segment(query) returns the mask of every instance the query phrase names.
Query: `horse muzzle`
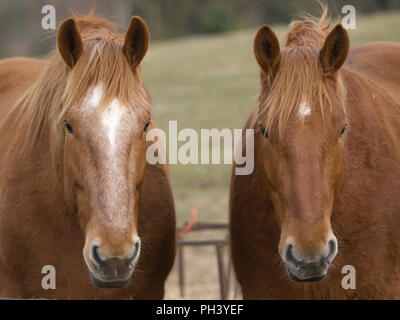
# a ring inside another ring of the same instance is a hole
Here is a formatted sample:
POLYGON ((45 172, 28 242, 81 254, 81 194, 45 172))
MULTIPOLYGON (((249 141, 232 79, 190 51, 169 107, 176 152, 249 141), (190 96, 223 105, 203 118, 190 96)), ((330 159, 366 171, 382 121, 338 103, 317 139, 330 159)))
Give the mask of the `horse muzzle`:
POLYGON ((290 279, 296 282, 315 282, 323 280, 326 277, 328 269, 331 263, 336 255, 337 251, 337 243, 336 238, 330 240, 327 245, 327 249, 325 254, 318 255, 315 259, 311 260, 300 259, 294 254, 293 245, 291 244, 288 245, 285 253, 284 260, 288 274, 290 279))
POLYGON ((92 245, 90 256, 91 261, 96 270, 89 267, 91 279, 93 284, 100 288, 122 288, 127 287, 130 283, 132 275, 140 254, 140 241, 135 243, 135 248, 131 256, 127 257, 117 257, 103 258, 99 253, 100 248, 96 245, 92 245))
POLYGON ((99 288, 124 288, 128 286, 130 284, 131 280, 131 276, 130 276, 125 280, 119 280, 121 279, 115 280, 109 280, 109 279, 105 281, 100 279, 90 271, 91 280, 94 285, 99 288))

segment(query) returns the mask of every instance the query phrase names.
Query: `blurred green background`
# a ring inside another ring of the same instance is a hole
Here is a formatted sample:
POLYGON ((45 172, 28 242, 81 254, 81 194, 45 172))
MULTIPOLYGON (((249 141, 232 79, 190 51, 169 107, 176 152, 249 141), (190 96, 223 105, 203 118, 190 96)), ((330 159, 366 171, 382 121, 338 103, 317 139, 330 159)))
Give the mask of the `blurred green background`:
MULTIPOLYGON (((0 4, 0 38, 1 42, 0 57, 23 56, 44 57, 55 45, 56 30, 41 30, 41 7, 46 4, 55 5, 58 24, 70 15, 70 9, 84 14, 92 7, 96 7, 96 12, 116 22, 123 30, 127 27, 131 15, 140 15, 145 19, 149 27, 152 39, 148 53, 143 62, 143 77, 152 97, 158 126, 167 131, 169 120, 178 120, 178 129, 191 128, 198 130, 202 128, 241 128, 255 105, 259 89, 258 78, 258 66, 253 56, 252 46, 257 27, 265 23, 270 24, 283 43, 289 21, 296 18, 301 11, 317 15, 322 11, 316 1, 236 0, 197 1, 193 0, 67 1, 2 0, 0 4)), ((231 165, 183 165, 170 165, 171 178, 179 225, 190 219, 191 208, 197 208, 200 221, 223 222, 228 221, 228 202, 231 165)), ((400 0, 339 0, 328 2, 334 22, 340 22, 342 6, 346 4, 354 5, 357 14, 356 30, 349 30, 352 46, 374 41, 400 41, 400 0)), ((190 270, 187 281, 187 297, 196 299, 205 298, 218 298, 217 270, 213 248, 188 249, 188 266, 190 270)), ((176 282, 176 273, 172 273, 167 286, 167 298, 179 298, 176 282)), ((220 233, 205 236, 226 236, 220 233)))
MULTIPOLYGON (((114 21, 123 29, 127 27, 131 15, 140 15, 145 19, 149 26, 153 40, 182 37, 196 34, 217 33, 235 30, 253 28, 265 23, 271 24, 282 23, 287 23, 301 11, 315 14, 319 14, 319 7, 316 0, 288 0, 284 1, 270 0, 112 0, 1 0, 0 5, 0 38, 3 44, 0 53, 0 57, 19 55, 36 55, 45 54, 54 44, 51 34, 56 32, 42 30, 40 23, 42 18, 41 9, 44 5, 54 5, 57 13, 57 24, 70 15, 71 11, 85 13, 94 7, 97 12, 114 21)), ((400 0, 321 0, 328 5, 331 13, 338 14, 344 5, 352 5, 357 9, 357 14, 372 13, 377 11, 388 12, 394 10, 400 10, 400 0)))

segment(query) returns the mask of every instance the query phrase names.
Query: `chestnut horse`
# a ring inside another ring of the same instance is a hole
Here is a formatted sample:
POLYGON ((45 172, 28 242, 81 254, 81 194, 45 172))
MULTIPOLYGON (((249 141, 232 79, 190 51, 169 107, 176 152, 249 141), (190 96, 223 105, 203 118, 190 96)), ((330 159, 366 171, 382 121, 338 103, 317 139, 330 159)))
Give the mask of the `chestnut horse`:
POLYGON ((147 26, 141 18, 133 17, 125 37, 117 34, 110 22, 90 14, 85 17, 75 17, 62 22, 58 32, 58 49, 53 54, 49 62, 26 58, 7 59, 0 62, 0 107, 2 119, 0 129, 0 297, 26 298, 37 297, 68 299, 162 299, 164 294, 164 283, 173 263, 175 252, 175 210, 166 166, 146 164, 146 132, 155 126, 151 119, 152 110, 148 96, 142 84, 140 63, 148 48, 149 36, 147 26))
POLYGON ((233 264, 245 299, 400 299, 400 50, 400 45, 395 43, 370 43, 350 51, 348 34, 341 25, 331 28, 325 11, 318 21, 312 17, 291 23, 285 46, 281 51, 277 37, 267 25, 259 29, 254 42, 255 57, 261 68, 261 89, 258 106, 247 121, 246 128, 255 130, 254 156, 255 164, 254 172, 247 176, 232 176, 230 206, 230 224, 233 264))

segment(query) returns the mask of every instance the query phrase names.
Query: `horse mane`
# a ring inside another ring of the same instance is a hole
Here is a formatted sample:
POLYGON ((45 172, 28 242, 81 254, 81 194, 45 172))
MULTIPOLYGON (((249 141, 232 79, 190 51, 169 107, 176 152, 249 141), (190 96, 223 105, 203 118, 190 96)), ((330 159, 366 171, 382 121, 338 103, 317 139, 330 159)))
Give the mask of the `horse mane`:
POLYGON ((331 111, 334 104, 338 102, 345 108, 345 90, 339 75, 332 86, 332 80, 323 76, 323 71, 319 59, 319 52, 323 45, 325 38, 331 30, 327 7, 323 6, 323 13, 319 19, 309 15, 302 15, 302 20, 293 21, 289 26, 289 31, 286 35, 286 45, 281 51, 279 66, 276 73, 269 77, 261 73, 261 91, 258 104, 258 116, 254 118, 258 123, 262 123, 268 131, 276 129, 281 134, 293 112, 297 111, 300 104, 306 102, 313 108, 318 108, 323 117, 331 111))
POLYGON ((117 33, 114 23, 90 13, 85 16, 73 15, 78 27, 83 44, 83 52, 75 66, 70 71, 56 48, 50 55, 49 65, 39 78, 24 94, 11 109, 5 121, 11 121, 18 135, 14 135, 18 148, 22 155, 26 156, 31 153, 39 140, 46 134, 49 128, 55 145, 50 146, 53 153, 59 152, 63 145, 65 131, 62 125, 66 112, 73 106, 82 103, 89 89, 98 84, 102 84, 103 90, 103 96, 99 104, 99 111, 103 111, 116 96, 128 108, 136 110, 143 108, 151 114, 151 107, 148 95, 140 80, 140 66, 133 71, 123 53, 123 36, 117 33))

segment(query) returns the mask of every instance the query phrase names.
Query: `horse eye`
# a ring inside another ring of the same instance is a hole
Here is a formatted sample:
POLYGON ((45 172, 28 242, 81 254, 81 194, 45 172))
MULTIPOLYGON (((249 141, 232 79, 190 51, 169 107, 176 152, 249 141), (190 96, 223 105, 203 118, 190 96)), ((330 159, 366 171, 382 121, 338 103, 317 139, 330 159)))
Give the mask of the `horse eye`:
POLYGON ((151 119, 149 119, 146 123, 144 127, 144 131, 146 131, 149 126, 151 122, 151 119))
POLYGON ((269 136, 268 132, 264 126, 260 125, 259 127, 261 132, 263 136, 264 137, 268 139, 269 137, 269 136))
POLYGON ((345 125, 341 131, 339 137, 342 137, 345 131, 347 125, 345 125))
POLYGON ((64 124, 67 130, 70 134, 73 134, 73 129, 71 125, 70 125, 65 119, 64 124))

